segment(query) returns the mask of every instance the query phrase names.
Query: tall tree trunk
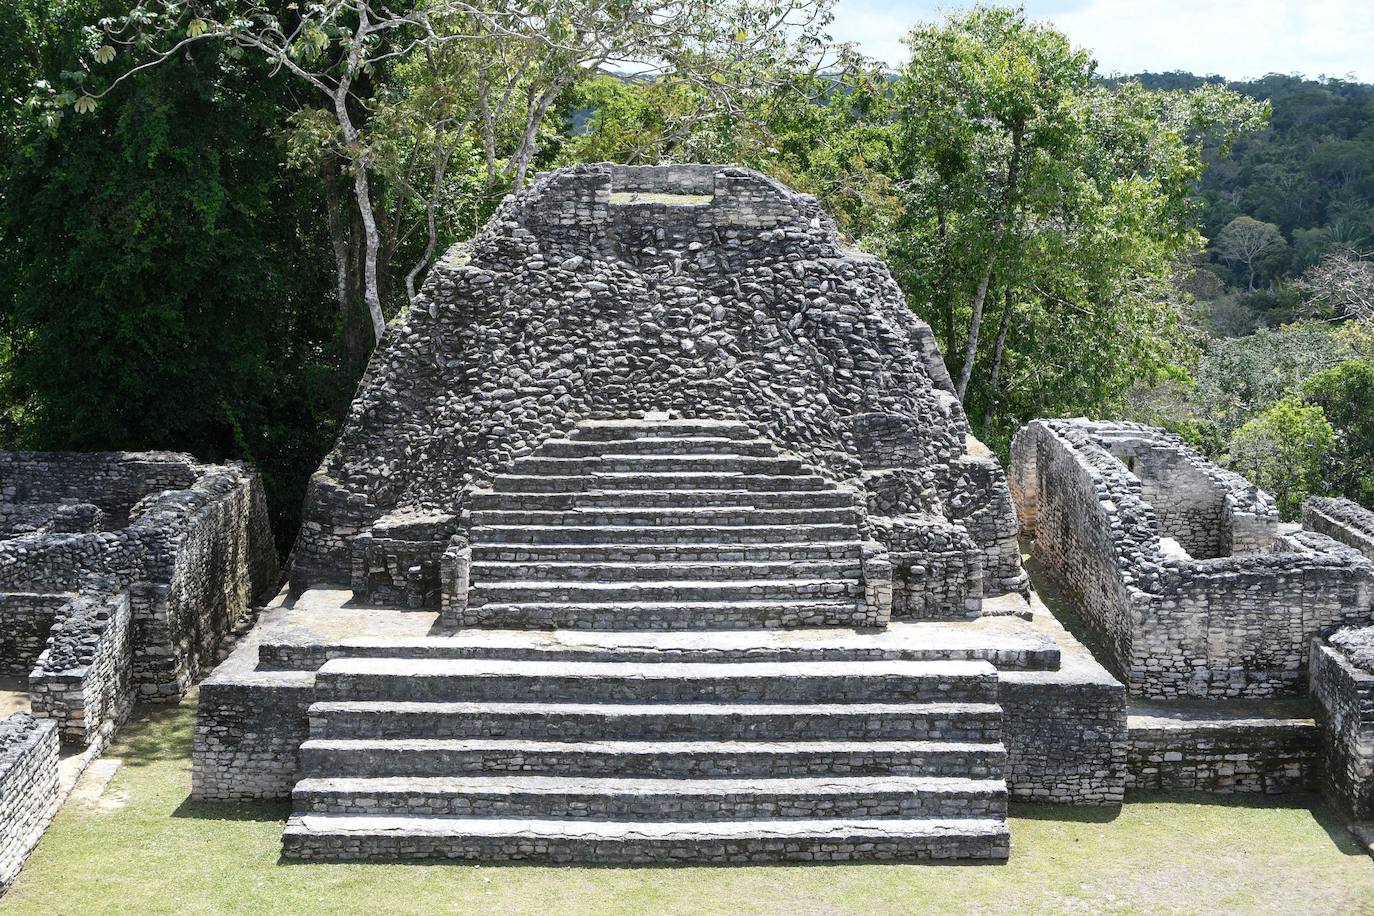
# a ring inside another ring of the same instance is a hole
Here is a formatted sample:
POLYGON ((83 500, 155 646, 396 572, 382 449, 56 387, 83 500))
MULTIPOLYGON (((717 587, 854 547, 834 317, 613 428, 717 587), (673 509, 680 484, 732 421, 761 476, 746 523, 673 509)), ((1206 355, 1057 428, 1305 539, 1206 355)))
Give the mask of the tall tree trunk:
POLYGON ((1000 372, 1013 311, 1013 299, 1012 290, 1009 286, 1004 293, 1005 305, 994 346, 989 383, 989 397, 982 424, 982 437, 985 442, 989 438, 992 418, 997 406, 1000 372))
POLYGON ((956 393, 961 403, 965 400, 967 389, 976 359, 986 296, 993 272, 998 259, 1006 228, 1013 210, 1019 179, 1023 149, 1025 124, 1019 123, 1012 126, 1012 145, 1007 167, 1006 182, 1002 193, 1001 206, 992 230, 992 244, 981 280, 974 298, 962 366, 956 388, 956 393))
MULTIPOLYGON (((325 191, 327 220, 335 261, 337 298, 343 338, 345 366, 348 375, 355 378, 360 375, 373 346, 373 336, 367 309, 362 297, 363 262, 359 241, 362 237, 361 219, 351 200, 352 190, 342 181, 338 163, 331 161, 324 165, 321 173, 325 191)), ((346 399, 341 406, 341 412, 347 408, 346 399)))

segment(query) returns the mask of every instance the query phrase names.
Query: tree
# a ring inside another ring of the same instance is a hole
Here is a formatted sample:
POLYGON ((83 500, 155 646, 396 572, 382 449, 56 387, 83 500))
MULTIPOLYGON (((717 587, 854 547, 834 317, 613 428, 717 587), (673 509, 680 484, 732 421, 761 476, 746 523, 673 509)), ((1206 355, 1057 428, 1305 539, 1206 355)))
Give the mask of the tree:
POLYGON ((1333 491, 1374 509, 1374 362, 1366 360, 1348 360, 1308 378, 1301 386, 1301 394, 1305 403, 1320 408, 1333 427, 1337 440, 1332 462, 1331 483, 1333 491))
POLYGON ((1312 312, 1338 318, 1348 318, 1365 321, 1374 321, 1374 262, 1368 256, 1349 248, 1343 248, 1326 254, 1320 263, 1312 267, 1304 275, 1299 285, 1312 312))
POLYGON ((1231 221, 1222 229, 1215 242, 1215 248, 1219 257, 1229 264, 1243 263, 1247 271, 1247 291, 1254 292, 1256 271, 1255 261, 1263 255, 1286 247, 1287 243, 1277 226, 1254 219, 1248 216, 1240 216, 1231 221))
POLYGON ((1133 82, 1105 85, 1097 79, 1093 59, 1048 25, 1033 23, 1019 10, 980 7, 911 33, 912 58, 897 80, 898 181, 904 212, 885 249, 910 302, 937 329, 957 390, 971 416, 982 418, 985 434, 1004 434, 1033 416, 1101 411, 1141 378, 1169 371, 1188 351, 1173 280, 1181 263, 1201 246, 1191 194, 1207 150, 1224 149, 1236 136, 1262 125, 1268 109, 1211 84, 1189 91, 1150 91, 1133 82), (983 333, 990 315, 997 330, 983 333))
POLYGON ((1238 429, 1231 437, 1226 461, 1229 466, 1275 497, 1281 515, 1286 521, 1297 518, 1305 501, 1312 495, 1322 493, 1336 439, 1335 432, 1320 407, 1304 405, 1298 398, 1283 399, 1238 429))
MULTIPOLYGON (((263 472, 280 544, 289 543, 307 477, 328 447, 351 389, 336 348, 337 324, 329 299, 328 240, 315 216, 322 201, 286 173, 282 133, 295 106, 290 87, 259 60, 227 58, 224 48, 202 45, 122 83, 97 111, 36 125, 28 112, 13 112, 0 173, 0 327, 5 357, 0 399, 14 421, 0 432, 0 449, 171 449, 189 451, 204 460, 252 459, 263 472)), ((25 0, 12 32, 0 27, 0 42, 33 68, 29 78, 57 80, 55 72, 84 41, 82 27, 91 17, 126 5, 117 1, 73 5, 52 16, 45 0, 25 0)))
MULTIPOLYGON (((711 99, 728 107, 737 93, 723 74, 766 70, 779 59, 812 53, 821 43, 819 28, 828 18, 829 0, 731 0, 713 5, 695 0, 579 0, 551 5, 541 0, 440 0, 393 6, 381 0, 335 0, 285 5, 267 0, 140 0, 127 15, 100 21, 109 43, 91 49, 85 68, 72 71, 80 91, 50 89, 39 97, 53 110, 68 104, 78 112, 93 112, 97 102, 129 76, 175 59, 194 44, 215 43, 266 61, 301 83, 330 121, 330 129, 304 132, 339 153, 362 235, 360 284, 346 273, 356 261, 347 257, 337 205, 330 209, 341 298, 356 286, 366 307, 374 343, 383 337, 386 321, 387 245, 375 182, 379 151, 394 139, 384 129, 397 121, 379 115, 376 84, 406 65, 426 68, 435 88, 428 106, 409 106, 408 115, 419 118, 419 134, 429 139, 431 173, 424 217, 430 235, 420 267, 407 274, 407 291, 413 294, 416 276, 436 254, 435 210, 454 145, 470 128, 480 134, 490 179, 495 182, 497 147, 506 143, 509 124, 517 124, 504 177, 518 190, 539 150, 538 132, 555 98, 569 85, 606 65, 644 64, 661 75, 702 85, 711 99), (85 77, 114 61, 123 49, 135 62, 104 81, 103 89, 85 77), (445 79, 472 91, 445 92, 445 79)), ((392 179, 408 191, 419 149, 413 149, 392 179)), ((352 304, 341 300, 347 322, 352 304)))

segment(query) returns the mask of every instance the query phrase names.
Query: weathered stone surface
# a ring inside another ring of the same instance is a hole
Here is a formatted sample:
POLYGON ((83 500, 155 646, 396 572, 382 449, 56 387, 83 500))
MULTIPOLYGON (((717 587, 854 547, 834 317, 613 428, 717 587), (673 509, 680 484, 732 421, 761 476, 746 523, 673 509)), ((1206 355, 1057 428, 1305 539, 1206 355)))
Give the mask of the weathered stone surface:
POLYGON ((1272 499, 1241 478, 1206 461, 1172 435, 1134 424, 1042 419, 1025 426, 1013 443, 1012 488, 1022 522, 1035 539, 1034 553, 1078 607, 1113 668, 1136 696, 1151 697, 1257 698, 1299 693, 1306 687, 1307 644, 1312 636, 1344 624, 1368 621, 1374 608, 1374 565, 1355 550, 1315 531, 1279 532, 1272 499))
POLYGON ((24 713, 17 713, 0 722, 0 892, 14 880, 28 855, 37 843, 59 805, 58 766, 59 742, 56 725, 24 713))

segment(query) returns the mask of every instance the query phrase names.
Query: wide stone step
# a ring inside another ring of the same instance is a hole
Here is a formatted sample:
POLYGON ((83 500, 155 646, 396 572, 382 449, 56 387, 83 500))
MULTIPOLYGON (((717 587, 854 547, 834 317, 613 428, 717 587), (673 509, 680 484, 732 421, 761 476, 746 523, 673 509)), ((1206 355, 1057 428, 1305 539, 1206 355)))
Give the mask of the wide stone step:
POLYGON ((798 562, 786 560, 742 561, 726 563, 670 561, 655 563, 605 561, 596 563, 563 561, 524 562, 520 563, 480 561, 474 563, 471 572, 472 580, 480 584, 499 580, 557 582, 699 582, 704 580, 718 582, 807 579, 811 580, 858 579, 862 577, 862 563, 856 558, 848 561, 812 561, 798 562))
POLYGON ((493 544, 567 544, 571 545, 687 543, 700 544, 741 543, 806 543, 856 540, 857 530, 854 524, 705 525, 672 525, 663 527, 608 525, 473 525, 470 535, 475 542, 493 544))
POLYGON ((559 543, 508 544, 473 543, 473 564, 484 562, 544 562, 554 560, 582 563, 613 562, 651 564, 667 562, 697 562, 718 563, 782 561, 787 562, 858 560, 862 558, 862 543, 852 538, 846 541, 767 543, 680 543, 650 544, 629 542, 582 544, 559 543))
POLYGON ((620 820, 639 822, 822 818, 1006 817, 1007 788, 1004 780, 909 776, 723 779, 611 779, 591 777, 502 776, 304 779, 292 792, 295 814, 326 814, 484 818, 537 818, 620 820))
POLYGON ((786 862, 907 861, 961 859, 1000 860, 1008 857, 1011 842, 1005 821, 998 818, 942 819, 844 819, 705 822, 622 822, 550 820, 365 817, 338 815, 303 815, 291 817, 283 836, 283 857, 289 860, 420 860, 505 862, 522 861, 555 864, 583 863, 600 865, 725 864, 786 862))
POLYGON ((850 491, 839 489, 768 492, 761 490, 735 489, 712 489, 682 490, 593 490, 577 492, 503 492, 479 491, 472 494, 467 503, 468 508, 475 510, 564 511, 575 509, 672 509, 746 507, 762 509, 809 509, 850 508, 856 506, 856 496, 850 491))
POLYGON ((508 774, 661 778, 765 777, 769 778, 880 775, 947 776, 982 779, 1002 778, 1006 751, 1000 743, 907 741, 807 741, 799 742, 693 741, 601 741, 567 742, 484 739, 309 739, 300 746, 301 771, 306 778, 495 775, 508 774))
POLYGON ((498 475, 492 483, 492 489, 497 492, 582 492, 590 489, 648 491, 722 489, 776 492, 801 491, 833 491, 837 486, 822 476, 811 474, 782 475, 715 472, 706 473, 690 472, 597 472, 561 475, 516 473, 498 475))
POLYGON ((758 457, 774 457, 778 455, 777 446, 765 439, 744 439, 721 436, 643 436, 636 438, 595 440, 577 439, 552 439, 541 444, 534 452, 537 457, 578 458, 608 454, 670 455, 711 454, 733 454, 758 457))
POLYGON ((457 627, 525 629, 700 631, 715 630, 768 630, 829 627, 874 628, 888 624, 888 619, 858 599, 775 599, 760 600, 695 601, 680 599, 657 601, 563 601, 512 603, 473 603, 457 615, 457 627))
POLYGON ((582 421, 570 432, 568 438, 579 440, 610 441, 620 439, 686 437, 713 437, 733 439, 754 439, 759 435, 743 422, 726 420, 695 420, 672 419, 668 420, 628 420, 582 421))
POLYGON ((681 508, 655 507, 619 507, 613 508, 583 507, 559 510, 493 509, 473 510, 472 517, 473 526, 607 526, 686 527, 719 526, 726 528, 739 526, 840 524, 857 527, 859 519, 857 511, 853 506, 833 508, 760 509, 752 507, 703 507, 681 508))
POLYGON ((320 669, 315 682, 321 700, 412 700, 532 702, 739 703, 996 702, 996 670, 986 662, 918 662, 914 661, 667 663, 530 661, 491 659, 470 660, 345 658, 330 660, 320 669))
POLYGON ((622 602, 672 602, 676 601, 719 602, 848 598, 863 598, 864 584, 856 579, 779 579, 722 581, 718 580, 667 580, 655 582, 608 582, 580 580, 497 580, 480 578, 475 575, 470 606, 477 606, 484 603, 511 604, 622 602))
POLYGON ((764 457, 727 454, 650 454, 646 455, 601 453, 591 457, 579 458, 556 458, 533 455, 516 459, 511 468, 512 474, 564 476, 612 473, 725 473, 759 475, 802 475, 805 467, 799 458, 768 456, 764 457))
POLYGON ((735 704, 592 704, 532 702, 495 703, 388 701, 315 702, 309 711, 312 738, 405 738, 420 735, 431 738, 575 741, 600 740, 710 740, 796 741, 815 740, 899 740, 996 742, 1001 737, 1001 708, 993 703, 735 704))

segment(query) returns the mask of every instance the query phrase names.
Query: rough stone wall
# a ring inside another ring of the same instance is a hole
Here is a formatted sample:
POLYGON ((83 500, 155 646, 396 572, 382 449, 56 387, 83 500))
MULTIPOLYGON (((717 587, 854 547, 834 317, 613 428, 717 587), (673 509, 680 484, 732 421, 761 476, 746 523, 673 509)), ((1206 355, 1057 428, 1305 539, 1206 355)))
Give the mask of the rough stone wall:
POLYGON ((1126 718, 1123 687, 1105 676, 1098 681, 1064 678, 1059 672, 999 671, 998 700, 1003 709, 1003 741, 1008 751, 1006 779, 1011 798, 1035 802, 1088 806, 1120 804, 1124 797, 1126 774, 1126 718))
POLYGON ((1355 821, 1374 819, 1374 672, 1352 661, 1343 650, 1320 639, 1314 639, 1312 645, 1310 672, 1310 694, 1318 705, 1322 737, 1323 764, 1321 768, 1321 782, 1324 794, 1343 814, 1355 821))
POLYGON ((127 591, 112 594, 97 592, 80 595, 59 611, 48 646, 40 656, 29 678, 30 705, 38 717, 56 722, 62 740, 87 746, 108 737, 123 722, 133 702, 132 676, 131 607, 127 591))
POLYGON ((217 673, 200 685, 193 745, 192 798, 199 800, 230 801, 263 800, 288 800, 300 775, 299 751, 309 732, 308 708, 315 698, 314 672, 251 673, 234 677, 217 673))
POLYGON ((143 699, 177 699, 212 658, 218 643, 252 602, 276 587, 277 565, 262 489, 254 471, 242 465, 204 466, 187 456, 161 453, 125 454, 0 453, 0 503, 9 519, 40 517, 24 507, 78 504, 96 506, 100 524, 72 530, 12 523, 10 537, 0 540, 0 621, 8 624, 0 642, 5 670, 30 675, 39 702, 63 719, 62 737, 89 741, 131 698, 127 685, 131 680, 143 699), (119 626, 121 650, 109 649, 87 610, 111 602, 125 608, 119 626), (93 651, 98 644, 100 664, 117 664, 118 673, 76 671, 88 663, 66 657, 70 647, 93 651))
POLYGON ((1247 793, 1274 794, 1309 790, 1315 786, 1321 762, 1320 731, 1314 723, 1272 723, 1259 720, 1195 720, 1131 715, 1128 724, 1128 763, 1126 787, 1128 791, 1200 791, 1220 794, 1247 793))
POLYGON ((1313 498, 1303 506, 1303 523, 1305 528, 1328 536, 1358 550, 1374 562, 1374 511, 1369 510, 1350 500, 1341 498, 1313 498))
MULTIPOLYGON (((1132 694, 1147 697, 1265 697, 1301 692, 1306 682, 1307 640, 1335 626, 1368 619, 1374 608, 1374 566, 1356 551, 1313 531, 1279 537, 1269 532, 1271 500, 1252 487, 1219 470, 1207 478, 1225 483, 1225 525, 1215 541, 1223 555, 1203 560, 1167 550, 1162 527, 1142 481, 1118 456, 1187 449, 1178 439, 1136 425, 1054 420, 1032 422, 1018 434, 1013 444, 1011 491, 1040 561, 1074 601, 1115 672, 1126 681, 1132 694)), ((1212 510, 1191 517, 1176 501, 1170 511, 1176 533, 1197 546, 1207 540, 1212 510)), ((1200 456, 1170 459, 1187 469, 1181 489, 1196 481, 1200 456)), ((1158 455, 1135 466, 1164 467, 1158 455)), ((1168 485, 1161 477, 1150 487, 1158 493, 1168 485)), ((1206 489, 1202 500, 1211 506, 1214 493, 1206 489)))
POLYGON ((420 543, 424 582, 365 583, 371 596, 389 600, 438 594, 439 559, 458 528, 465 495, 579 420, 671 411, 682 416, 738 420, 837 479, 864 491, 875 473, 901 471, 911 486, 886 488, 885 514, 932 513, 963 526, 983 553, 989 591, 1025 587, 1014 546, 1016 524, 999 470, 987 455, 969 457, 968 428, 929 327, 911 314, 886 267, 874 257, 842 249, 817 203, 751 171, 703 166, 636 168, 595 165, 558 170, 508 199, 472 244, 454 250, 433 270, 420 297, 375 353, 337 445, 312 480, 293 569, 294 585, 350 582, 354 541, 361 536, 408 539, 420 543))
POLYGON ((9 887, 59 807, 59 743, 56 724, 39 720, 26 713, 17 713, 0 722, 0 892, 9 887))
POLYGON ((63 593, 0 593, 0 676, 27 677, 46 645, 59 610, 71 600, 71 595, 63 593))

